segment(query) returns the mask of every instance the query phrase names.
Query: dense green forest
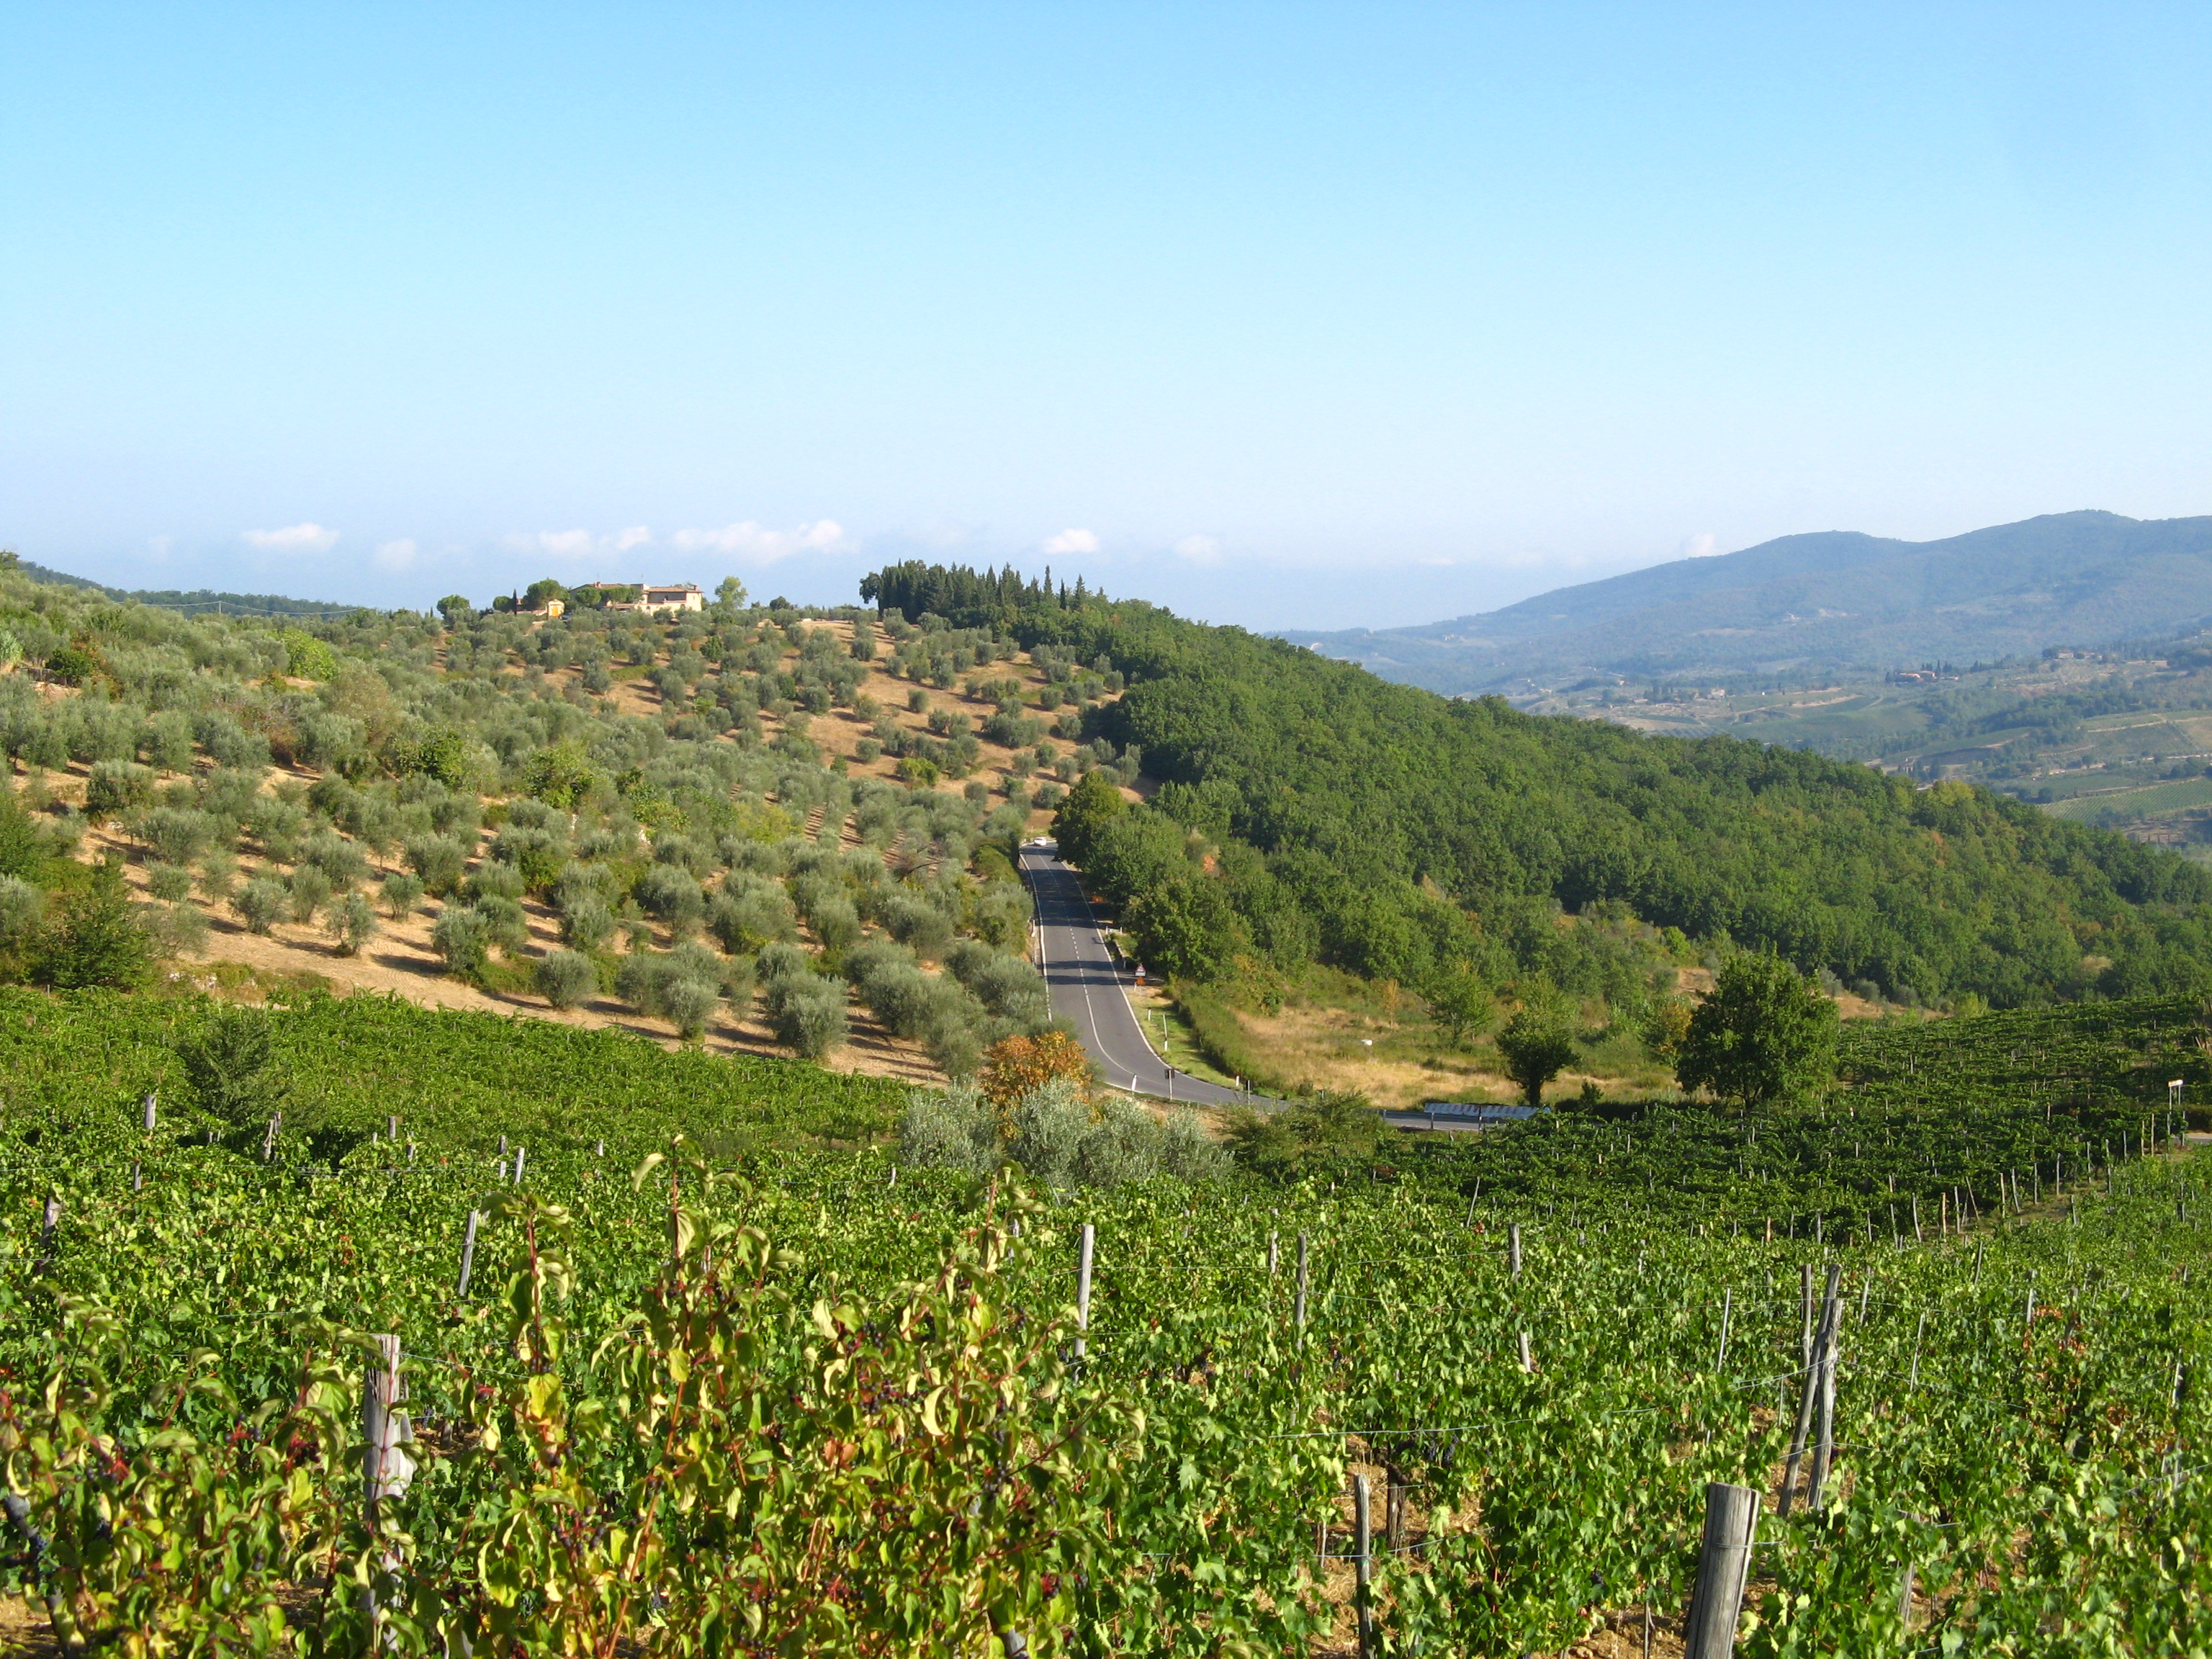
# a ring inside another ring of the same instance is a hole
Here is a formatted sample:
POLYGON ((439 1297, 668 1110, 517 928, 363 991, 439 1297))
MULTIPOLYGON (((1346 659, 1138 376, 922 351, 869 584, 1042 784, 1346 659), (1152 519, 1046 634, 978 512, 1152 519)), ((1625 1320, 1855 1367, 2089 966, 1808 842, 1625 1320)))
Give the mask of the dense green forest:
POLYGON ((1113 817, 1083 848, 1094 878, 1120 901, 1146 894, 1157 937, 1168 949, 1209 919, 1233 927, 1252 957, 1289 964, 1317 957, 1362 974, 1421 986, 1457 969, 1497 982, 1538 969, 1568 984, 1607 965, 1559 959, 1567 913, 1673 930, 1710 945, 1771 948, 1809 970, 1902 1001, 1948 1002, 1972 994, 1996 1005, 2212 988, 2212 877, 2178 859, 1962 784, 1922 789, 1861 766, 1731 738, 1662 739, 1595 722, 1521 715, 1496 698, 1453 702, 1239 629, 1195 625, 1146 604, 1021 583, 1017 578, 908 564, 876 573, 866 590, 882 605, 1112 661, 1132 689, 1094 715, 1096 733, 1135 757, 1161 787, 1149 805, 1113 817))

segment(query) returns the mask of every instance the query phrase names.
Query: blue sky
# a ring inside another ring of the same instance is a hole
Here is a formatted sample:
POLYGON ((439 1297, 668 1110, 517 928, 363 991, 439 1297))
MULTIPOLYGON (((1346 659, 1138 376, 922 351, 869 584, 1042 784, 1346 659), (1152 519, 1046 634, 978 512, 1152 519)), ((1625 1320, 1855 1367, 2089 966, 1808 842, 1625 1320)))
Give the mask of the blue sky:
POLYGON ((1430 621, 1653 561, 1838 526, 1919 538, 2080 506, 2154 518, 2210 511, 2212 107, 2203 8, 1305 6, 242 7, 23 5, 0 11, 0 541, 42 562, 130 586, 213 585, 397 605, 502 591, 538 575, 685 577, 831 603, 877 562, 915 555, 1043 566, 1222 622, 1316 627, 1430 621))

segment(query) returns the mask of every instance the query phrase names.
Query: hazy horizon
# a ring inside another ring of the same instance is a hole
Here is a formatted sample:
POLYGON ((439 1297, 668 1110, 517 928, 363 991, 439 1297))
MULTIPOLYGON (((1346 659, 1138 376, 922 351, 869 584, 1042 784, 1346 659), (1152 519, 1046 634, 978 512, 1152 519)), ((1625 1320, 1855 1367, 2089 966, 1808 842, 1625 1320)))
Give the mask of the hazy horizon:
POLYGON ((915 556, 1042 569, 1261 629, 1411 626, 1681 556, 1833 528, 1918 541, 2080 507, 2156 519, 2206 511, 2198 409, 2212 339, 2195 278, 2212 248, 2212 115, 2199 95, 2212 23, 2198 10, 1615 9, 884 8, 384 8, 340 15, 224 6, 15 10, 0 22, 13 96, 0 115, 0 189, 19 253, 0 274, 0 542, 42 564, 123 587, 214 587, 418 607, 457 590, 481 601, 539 576, 743 579, 756 593, 844 603, 866 568, 915 556))

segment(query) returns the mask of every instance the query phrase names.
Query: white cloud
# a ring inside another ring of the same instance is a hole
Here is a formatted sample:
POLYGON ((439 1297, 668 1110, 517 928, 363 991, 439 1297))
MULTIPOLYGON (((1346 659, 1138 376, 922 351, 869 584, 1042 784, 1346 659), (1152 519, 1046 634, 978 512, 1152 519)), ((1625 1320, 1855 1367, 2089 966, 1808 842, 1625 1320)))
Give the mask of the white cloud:
POLYGON ((1677 556, 1682 558, 1698 558, 1715 556, 1720 551, 1715 535, 1711 532, 1698 532, 1684 539, 1676 549, 1677 556))
POLYGON ((678 551, 689 553, 707 552, 764 563, 805 551, 843 551, 852 545, 836 521, 824 519, 787 531, 770 529, 753 521, 737 522, 717 529, 684 529, 670 537, 670 545, 678 551))
POLYGON ((635 547, 650 543, 653 539, 648 527, 641 526, 627 528, 616 533, 610 540, 613 551, 626 552, 635 547))
POLYGON ((156 559, 167 559, 173 545, 173 538, 167 535, 156 535, 149 538, 147 545, 149 551, 156 559))
POLYGON ((1222 550, 1219 538, 1206 534, 1190 534, 1175 542, 1172 550, 1178 556, 1196 563, 1209 565, 1219 562, 1222 550))
POLYGON ((535 550, 559 557, 574 559, 588 556, 594 550, 597 542, 590 532, 580 528, 564 532, 540 532, 534 537, 535 550))
POLYGON ((250 530, 243 532, 243 539, 250 545, 263 550, 283 552, 325 552, 339 539, 339 532, 307 522, 274 530, 250 530))
POLYGON ((389 571, 404 571, 413 568, 418 554, 417 544, 411 538, 403 538, 380 544, 374 550, 374 562, 379 568, 389 571))
POLYGON ((1048 538, 1042 544, 1041 550, 1047 555, 1094 554, 1099 551, 1099 539, 1094 532, 1086 529, 1069 528, 1048 538))

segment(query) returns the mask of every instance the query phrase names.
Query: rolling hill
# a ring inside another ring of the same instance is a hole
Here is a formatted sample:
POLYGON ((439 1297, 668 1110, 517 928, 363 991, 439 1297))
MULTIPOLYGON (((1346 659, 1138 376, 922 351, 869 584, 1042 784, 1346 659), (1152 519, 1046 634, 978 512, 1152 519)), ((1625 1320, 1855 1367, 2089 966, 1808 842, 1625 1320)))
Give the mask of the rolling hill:
POLYGON ((1557 685, 1585 675, 1729 677, 1863 674, 1941 659, 1964 662, 2037 653, 2046 647, 2175 635, 2212 617, 2212 516, 2146 521, 2094 510, 2028 519, 1930 543, 1912 543, 1841 531, 1788 536, 1729 555, 1676 562, 1543 594, 1496 611, 1406 629, 1283 635, 1327 655, 1359 663, 1381 677, 1452 695, 1557 685))

